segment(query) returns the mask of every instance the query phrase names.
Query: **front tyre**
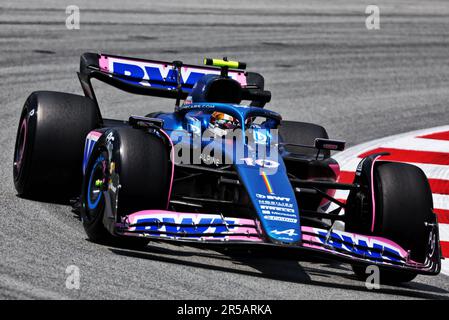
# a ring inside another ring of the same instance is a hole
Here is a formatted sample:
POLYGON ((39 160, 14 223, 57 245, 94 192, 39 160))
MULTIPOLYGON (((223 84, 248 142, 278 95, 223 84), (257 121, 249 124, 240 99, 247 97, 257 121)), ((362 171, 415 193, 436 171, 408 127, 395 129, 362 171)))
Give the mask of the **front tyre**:
POLYGON ((84 228, 89 239, 97 243, 118 245, 129 244, 145 244, 149 241, 144 239, 115 237, 107 226, 115 223, 116 219, 135 212, 152 209, 166 209, 170 182, 170 171, 168 151, 162 139, 152 134, 129 127, 112 128, 105 132, 96 144, 89 160, 84 177, 81 198, 81 212, 84 228))
MULTIPOLYGON (((418 262, 424 262, 429 245, 430 229, 428 225, 436 222, 433 208, 432 193, 427 179, 423 171, 418 167, 404 163, 377 162, 374 169, 374 185, 375 205, 374 228, 373 232, 365 220, 371 220, 371 214, 367 210, 368 218, 354 213, 349 218, 353 221, 347 224, 347 231, 357 233, 379 236, 393 241, 411 253, 411 259, 418 262)), ((381 269, 381 281, 387 283, 396 283, 409 282, 416 277, 418 273, 381 269)), ((359 266, 352 266, 356 276, 366 280, 365 267, 359 266)), ((348 207, 353 202, 356 196, 350 194, 348 201, 348 207)))

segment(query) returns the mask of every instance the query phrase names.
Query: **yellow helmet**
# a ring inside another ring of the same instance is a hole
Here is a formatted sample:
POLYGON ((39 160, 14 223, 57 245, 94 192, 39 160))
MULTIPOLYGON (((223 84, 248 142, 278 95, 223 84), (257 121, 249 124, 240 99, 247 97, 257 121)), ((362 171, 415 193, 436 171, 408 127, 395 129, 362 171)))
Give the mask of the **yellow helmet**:
POLYGON ((234 129, 237 125, 234 117, 231 116, 227 114, 220 112, 213 112, 211 116, 210 123, 215 126, 220 128, 221 129, 234 129))
POLYGON ((234 118, 231 116, 227 114, 220 112, 215 111, 215 112, 212 113, 211 120, 217 121, 222 120, 230 121, 234 122, 234 118))

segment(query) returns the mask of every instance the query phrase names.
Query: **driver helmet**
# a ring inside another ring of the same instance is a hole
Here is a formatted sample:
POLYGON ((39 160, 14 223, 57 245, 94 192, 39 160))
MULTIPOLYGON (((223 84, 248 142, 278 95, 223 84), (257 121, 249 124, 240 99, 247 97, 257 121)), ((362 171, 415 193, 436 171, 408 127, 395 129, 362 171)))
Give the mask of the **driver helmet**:
POLYGON ((212 125, 221 129, 232 129, 236 128, 237 124, 237 122, 234 117, 231 116, 227 114, 220 112, 213 112, 211 116, 210 122, 212 125))

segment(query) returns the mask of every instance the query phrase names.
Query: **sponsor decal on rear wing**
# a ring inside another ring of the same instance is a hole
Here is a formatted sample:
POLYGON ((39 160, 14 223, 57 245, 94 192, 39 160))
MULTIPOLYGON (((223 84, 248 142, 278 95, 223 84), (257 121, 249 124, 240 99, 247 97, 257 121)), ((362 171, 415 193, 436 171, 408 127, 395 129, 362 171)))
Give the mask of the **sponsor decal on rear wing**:
MULTIPOLYGON (((167 62, 116 56, 107 54, 85 53, 80 58, 80 71, 78 75, 85 95, 96 101, 95 95, 90 79, 94 78, 120 89, 131 93, 159 97, 177 99, 186 99, 191 92, 194 85, 202 76, 212 74, 221 75, 222 69, 214 66, 200 66, 184 64, 180 61, 167 62)), ((226 75, 239 82, 243 89, 242 100, 249 100, 261 107, 271 100, 271 93, 264 90, 264 79, 260 74, 253 72, 246 72, 242 70, 228 70, 226 75)))
MULTIPOLYGON (((173 63, 149 60, 143 60, 113 56, 101 54, 99 58, 99 66, 100 70, 123 79, 123 81, 136 85, 169 90, 176 90, 179 82, 183 91, 191 92, 194 84, 203 76, 207 74, 214 74, 219 75, 221 71, 220 68, 206 67, 187 65, 182 64, 179 68, 173 63)), ((243 87, 247 85, 245 73, 243 71, 229 70, 227 75, 240 83, 243 87)))

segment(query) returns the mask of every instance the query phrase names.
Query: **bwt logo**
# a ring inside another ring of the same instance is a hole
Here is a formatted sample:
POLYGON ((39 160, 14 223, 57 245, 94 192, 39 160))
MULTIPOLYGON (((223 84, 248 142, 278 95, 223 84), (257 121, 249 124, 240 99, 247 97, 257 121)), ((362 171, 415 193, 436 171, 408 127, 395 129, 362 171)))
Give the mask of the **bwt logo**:
MULTIPOLYGON (((176 89, 177 84, 178 70, 170 68, 163 68, 162 66, 140 65, 114 61, 112 65, 114 73, 138 79, 147 80, 152 80, 151 87, 159 88, 172 89, 172 90, 176 89)), ((196 72, 189 70, 185 72, 181 72, 181 76, 180 78, 181 84, 186 84, 192 86, 206 73, 196 72)), ((135 84, 146 85, 151 85, 145 82, 125 80, 135 84)))
MULTIPOLYGON (((192 218, 182 218, 181 222, 177 223, 174 218, 162 218, 162 220, 155 218, 146 218, 140 219, 135 224, 148 223, 155 223, 154 225, 148 226, 137 226, 135 231, 158 231, 170 233, 178 233, 197 234, 206 233, 209 229, 209 233, 222 233, 235 228, 235 221, 229 220, 225 220, 227 225, 212 226, 210 225, 223 224, 223 220, 220 218, 202 218, 198 221, 197 226, 193 225, 194 222, 192 218), (176 224, 179 224, 183 226, 177 226, 176 224), (214 230, 210 230, 211 227, 214 230), (165 230, 163 229, 165 226, 165 230)), ((222 236, 214 236, 217 237, 224 237, 222 236)))
POLYGON ((323 244, 327 244, 337 249, 344 250, 360 255, 370 258, 377 259, 384 259, 386 258, 392 261, 400 261, 400 255, 397 251, 383 245, 374 243, 372 247, 375 250, 370 250, 370 248, 365 240, 359 239, 356 242, 352 237, 344 235, 340 235, 333 232, 327 242, 326 241, 327 232, 318 232, 321 237, 318 237, 323 244), (380 252, 384 252, 383 256, 380 252))

